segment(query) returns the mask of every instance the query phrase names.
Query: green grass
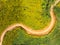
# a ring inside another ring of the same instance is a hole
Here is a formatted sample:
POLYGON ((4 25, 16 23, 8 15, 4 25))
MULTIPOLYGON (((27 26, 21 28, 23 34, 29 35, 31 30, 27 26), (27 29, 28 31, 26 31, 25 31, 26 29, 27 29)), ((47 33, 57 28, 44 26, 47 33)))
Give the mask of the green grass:
POLYGON ((40 0, 42 1, 37 0, 31 1, 33 0, 27 1, 29 0, 19 0, 21 1, 17 0, 16 0, 9 1, 11 0, 2 1, 4 0, 0 1, 0 6, 1 4, 0 9, 0 18, 1 16, 0 21, 0 32, 2 32, 5 28, 11 24, 16 23, 21 23, 21 22, 27 25, 28 26, 29 26, 33 29, 41 29, 48 25, 50 21, 50 16, 48 10, 49 10, 47 5, 47 7, 46 8, 47 3, 44 3, 48 1, 46 1, 40 0), (47 10, 46 11, 46 9, 47 9, 47 10))
MULTIPOLYGON (((42 29, 49 24, 50 20, 51 20, 49 12, 50 5, 55 1, 53 0, 49 0, 51 1, 45 0, 28 0, 30 1, 26 0, 0 0, 0 36, 1 34, 4 30, 6 27, 7 29, 7 25, 8 26, 15 23, 21 23, 21 22, 30 27, 33 29, 42 29)), ((60 11, 60 7, 59 5, 58 7, 59 3, 55 8, 54 10, 56 14, 57 20, 57 22, 54 29, 53 30, 50 34, 40 37, 39 35, 39 37, 35 36, 29 35, 25 32, 23 28, 18 28, 20 27, 13 29, 15 30, 6 33, 3 43, 3 45, 60 45, 59 41, 60 43, 60 30, 59 32, 60 28, 59 29, 60 25, 60 19, 59 21, 60 17, 60 14, 59 16, 60 13, 59 14, 60 11)))

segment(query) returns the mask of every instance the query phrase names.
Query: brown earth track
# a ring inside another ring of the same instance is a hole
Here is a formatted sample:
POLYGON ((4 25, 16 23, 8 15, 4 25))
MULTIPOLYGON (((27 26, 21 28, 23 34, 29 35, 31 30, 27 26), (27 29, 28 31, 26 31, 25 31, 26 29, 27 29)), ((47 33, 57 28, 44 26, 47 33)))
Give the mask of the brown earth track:
POLYGON ((54 13, 54 10, 53 10, 56 5, 60 0, 56 0, 54 4, 52 6, 51 4, 50 11, 51 21, 49 25, 43 29, 41 30, 33 30, 29 27, 21 23, 19 23, 13 24, 8 27, 5 29, 0 37, 0 45, 2 45, 3 39, 5 35, 7 32, 8 31, 10 31, 16 27, 20 27, 24 28, 27 33, 33 35, 41 36, 44 35, 49 34, 49 32, 51 32, 53 27, 54 27, 56 21, 56 17, 54 13))

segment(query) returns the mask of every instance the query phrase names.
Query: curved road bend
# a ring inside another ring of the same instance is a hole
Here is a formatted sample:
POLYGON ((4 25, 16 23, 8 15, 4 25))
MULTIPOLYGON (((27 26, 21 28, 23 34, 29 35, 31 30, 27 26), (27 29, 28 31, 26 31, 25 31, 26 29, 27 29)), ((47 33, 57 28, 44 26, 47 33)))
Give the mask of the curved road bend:
POLYGON ((50 26, 48 26, 45 28, 41 30, 33 30, 29 27, 21 23, 19 23, 13 24, 8 27, 5 29, 0 37, 0 45, 2 45, 3 39, 5 35, 7 32, 7 31, 11 31, 12 30, 16 27, 20 27, 24 28, 27 33, 33 35, 39 35, 40 36, 45 35, 52 31, 52 29, 54 26, 56 21, 56 17, 54 13, 54 10, 53 10, 56 5, 60 0, 56 0, 54 4, 52 6, 51 4, 50 11, 51 21, 49 25, 50 26))

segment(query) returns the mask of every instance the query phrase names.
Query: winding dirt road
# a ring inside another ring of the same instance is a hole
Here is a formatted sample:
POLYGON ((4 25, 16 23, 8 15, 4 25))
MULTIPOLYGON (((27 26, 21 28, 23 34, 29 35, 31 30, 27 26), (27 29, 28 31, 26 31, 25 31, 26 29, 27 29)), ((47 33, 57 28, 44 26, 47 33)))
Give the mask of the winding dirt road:
POLYGON ((41 30, 33 30, 29 27, 21 23, 19 23, 13 24, 6 28, 3 32, 0 37, 0 45, 2 45, 3 40, 5 35, 7 32, 7 31, 11 31, 15 28, 17 27, 21 27, 24 28, 27 33, 32 35, 36 35, 40 36, 45 35, 52 31, 52 29, 54 26, 56 21, 56 17, 54 13, 54 10, 53 10, 56 5, 60 0, 56 0, 54 4, 52 6, 51 4, 50 11, 51 21, 49 25, 48 26, 41 30))

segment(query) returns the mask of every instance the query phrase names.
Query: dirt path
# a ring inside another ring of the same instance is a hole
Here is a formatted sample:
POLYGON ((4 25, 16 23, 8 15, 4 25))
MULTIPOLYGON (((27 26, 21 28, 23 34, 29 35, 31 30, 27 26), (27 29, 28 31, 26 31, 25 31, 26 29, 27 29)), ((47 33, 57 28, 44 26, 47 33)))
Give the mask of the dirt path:
POLYGON ((13 24, 8 27, 5 29, 0 37, 0 45, 2 45, 3 39, 5 35, 7 32, 7 31, 11 31, 16 27, 20 27, 24 28, 27 33, 32 35, 36 35, 40 36, 45 35, 52 31, 52 29, 54 26, 56 21, 56 17, 53 10, 56 5, 60 0, 56 0, 54 4, 52 5, 51 6, 50 11, 51 21, 49 25, 43 29, 41 30, 33 30, 29 27, 21 23, 19 23, 13 24))

